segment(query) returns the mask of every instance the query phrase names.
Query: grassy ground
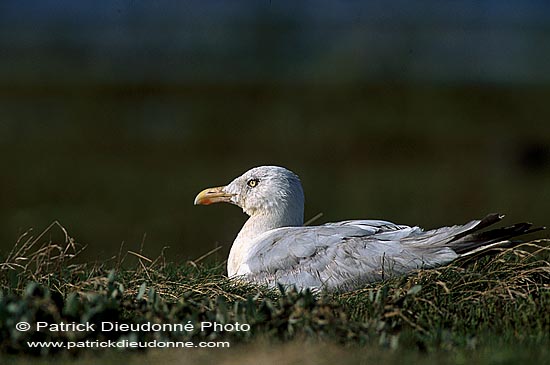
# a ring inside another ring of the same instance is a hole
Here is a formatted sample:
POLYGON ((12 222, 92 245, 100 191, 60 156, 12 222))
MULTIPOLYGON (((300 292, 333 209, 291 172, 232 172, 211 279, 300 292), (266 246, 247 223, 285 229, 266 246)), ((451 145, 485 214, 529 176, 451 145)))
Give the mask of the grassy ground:
POLYGON ((110 262, 77 265, 74 260, 81 249, 57 222, 39 236, 24 235, 1 265, 0 328, 0 358, 15 364, 94 363, 114 364, 123 361, 130 364, 155 363, 297 363, 325 364, 429 362, 460 364, 519 363, 544 363, 548 359, 550 344, 550 254, 547 241, 535 241, 485 257, 391 279, 349 293, 314 296, 310 293, 282 292, 229 281, 224 275, 224 266, 218 263, 204 263, 200 260, 176 265, 162 255, 155 259, 148 258, 137 252, 122 253, 110 262), (230 343, 230 349, 153 349, 145 352, 92 349, 29 349, 26 341, 119 341, 124 339, 138 341, 221 341, 230 343), (89 323, 114 322, 131 324, 158 323, 193 323, 193 331, 169 332, 116 332, 36 331, 18 332, 14 325, 20 321, 58 323, 89 323), (216 331, 198 328, 201 322, 250 324, 250 331, 216 331), (62 239, 53 241, 55 231, 60 231, 62 239), (134 267, 130 259, 138 260, 134 267))

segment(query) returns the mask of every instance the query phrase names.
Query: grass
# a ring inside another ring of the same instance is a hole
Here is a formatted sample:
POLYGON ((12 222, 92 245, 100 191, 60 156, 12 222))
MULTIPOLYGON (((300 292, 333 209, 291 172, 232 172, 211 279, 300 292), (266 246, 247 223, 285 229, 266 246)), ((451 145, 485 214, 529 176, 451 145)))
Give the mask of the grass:
POLYGON ((348 293, 313 295, 308 292, 284 292, 231 281, 224 276, 224 264, 203 262, 206 258, 181 264, 169 263, 163 252, 154 260, 136 252, 127 251, 103 263, 76 263, 82 249, 59 223, 55 222, 37 237, 25 233, 0 265, 0 355, 15 363, 92 363, 100 356, 102 363, 201 362, 232 363, 282 362, 293 363, 378 363, 389 364, 406 361, 426 361, 458 364, 467 363, 482 364, 548 361, 550 343, 550 249, 545 240, 534 241, 495 254, 434 269, 418 271, 409 275, 367 285, 362 289, 348 293), (122 339, 145 341, 229 341, 231 349, 150 350, 145 353, 75 349, 65 350, 47 348, 29 349, 26 341, 118 341, 122 339), (154 323, 194 323, 194 330, 179 332, 112 332, 38 331, 18 332, 14 327, 18 321, 58 323, 99 323, 104 321, 133 324, 154 323), (239 332, 199 330, 199 322, 249 323, 252 330, 239 332), (28 355, 40 356, 38 360, 28 355))

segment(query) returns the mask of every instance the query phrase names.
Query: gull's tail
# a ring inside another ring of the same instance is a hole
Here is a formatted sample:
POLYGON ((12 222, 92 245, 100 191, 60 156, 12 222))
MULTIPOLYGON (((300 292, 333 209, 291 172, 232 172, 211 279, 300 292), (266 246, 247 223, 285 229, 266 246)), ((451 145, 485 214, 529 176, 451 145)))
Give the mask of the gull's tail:
POLYGON ((520 242, 510 240, 511 238, 546 229, 543 227, 538 227, 532 228, 532 223, 525 222, 515 224, 511 226, 484 231, 481 230, 498 222, 505 216, 503 215, 494 213, 486 216, 471 228, 455 236, 452 240, 448 242, 448 246, 461 257, 468 256, 497 247, 502 248, 508 248, 516 245, 520 242))

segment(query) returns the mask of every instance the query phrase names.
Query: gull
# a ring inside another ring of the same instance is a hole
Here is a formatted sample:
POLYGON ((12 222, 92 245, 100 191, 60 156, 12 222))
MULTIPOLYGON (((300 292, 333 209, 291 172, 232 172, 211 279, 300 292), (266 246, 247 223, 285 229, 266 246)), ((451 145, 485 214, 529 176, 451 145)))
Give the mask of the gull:
POLYGON ((343 292, 357 289, 366 284, 409 273, 422 268, 431 268, 447 264, 460 257, 467 256, 496 247, 513 245, 510 238, 542 229, 538 228, 531 229, 531 223, 518 223, 513 226, 479 232, 483 229, 501 220, 503 216, 499 214, 490 214, 480 220, 473 220, 465 224, 425 230, 419 227, 396 224, 383 220, 350 220, 316 226, 304 226, 304 194, 299 177, 286 168, 277 166, 261 166, 250 169, 227 185, 205 189, 196 196, 194 205, 207 205, 224 202, 239 206, 249 217, 233 242, 227 262, 228 276, 271 287, 281 286, 316 291, 322 290, 343 292))

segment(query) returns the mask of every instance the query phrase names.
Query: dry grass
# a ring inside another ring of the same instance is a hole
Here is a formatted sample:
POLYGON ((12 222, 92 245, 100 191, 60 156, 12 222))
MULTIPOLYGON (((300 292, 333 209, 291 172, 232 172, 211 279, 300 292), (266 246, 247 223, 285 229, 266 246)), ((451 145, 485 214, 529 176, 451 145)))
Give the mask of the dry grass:
MULTIPOLYGON (((201 262, 207 255, 192 262, 177 265, 166 261, 163 249, 156 259, 148 258, 140 252, 123 252, 103 263, 76 263, 77 255, 83 250, 58 222, 54 222, 47 229, 36 236, 24 234, 0 266, 0 284, 3 294, 0 298, 0 315, 16 304, 19 316, 34 318, 46 315, 61 321, 86 321, 97 317, 124 322, 138 323, 145 321, 169 323, 208 320, 237 321, 249 323, 255 329, 247 335, 226 334, 233 346, 248 343, 278 344, 285 352, 297 341, 322 341, 336 347, 332 354, 342 351, 340 346, 367 346, 376 353, 388 348, 408 352, 412 360, 424 352, 452 351, 456 353, 495 346, 516 346, 542 348, 550 345, 550 249, 548 240, 534 241, 501 251, 490 257, 476 258, 367 285, 363 289, 341 294, 325 294, 315 297, 308 293, 280 292, 228 280, 221 264, 205 264, 201 262)), ((7 322, 0 326, 3 348, 23 352, 25 346, 12 343, 14 334, 7 322)), ((214 338, 215 333, 196 333, 187 338, 194 341, 214 338)), ((252 362, 256 357, 239 356, 241 363, 252 362)), ((234 363, 219 357, 217 362, 234 363)))

